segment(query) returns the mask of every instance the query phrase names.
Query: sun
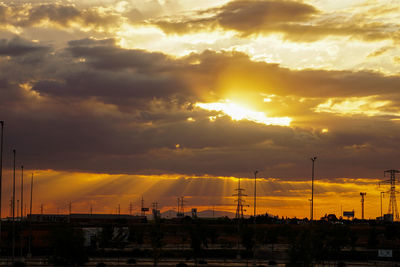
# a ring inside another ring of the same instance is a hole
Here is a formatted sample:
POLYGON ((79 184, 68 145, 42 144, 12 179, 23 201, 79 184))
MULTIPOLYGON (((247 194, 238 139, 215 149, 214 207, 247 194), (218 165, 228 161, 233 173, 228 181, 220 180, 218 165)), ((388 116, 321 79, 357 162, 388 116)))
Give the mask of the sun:
POLYGON ((251 121, 262 124, 269 125, 290 126, 292 119, 288 117, 268 117, 264 112, 256 111, 247 108, 242 105, 232 102, 228 100, 212 103, 196 103, 195 106, 206 110, 212 111, 216 111, 221 112, 229 116, 232 120, 237 121, 246 120, 251 121))

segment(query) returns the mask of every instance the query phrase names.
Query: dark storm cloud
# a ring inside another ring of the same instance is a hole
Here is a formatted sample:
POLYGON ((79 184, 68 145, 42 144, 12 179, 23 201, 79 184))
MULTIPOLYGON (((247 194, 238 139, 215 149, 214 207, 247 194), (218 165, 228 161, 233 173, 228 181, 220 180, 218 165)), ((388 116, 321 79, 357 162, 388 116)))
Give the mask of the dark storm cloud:
POLYGON ((55 22, 63 26, 67 26, 71 21, 79 17, 80 13, 77 9, 71 6, 67 6, 45 5, 41 5, 30 10, 28 17, 24 20, 21 21, 16 25, 24 27, 31 26, 39 23, 44 20, 48 20, 52 22, 55 22))
POLYGON ((339 98, 380 95, 379 100, 391 100, 396 102, 400 83, 398 76, 385 76, 370 72, 330 71, 294 71, 272 64, 253 62, 245 55, 240 53, 218 53, 208 51, 178 59, 172 59, 160 53, 152 53, 140 50, 118 48, 112 40, 98 40, 84 39, 70 42, 66 50, 51 52, 52 56, 44 57, 40 67, 25 64, 15 59, 0 61, 0 108, 2 119, 6 121, 7 153, 15 146, 19 152, 19 159, 29 166, 40 169, 78 170, 92 172, 123 173, 177 173, 201 175, 246 175, 255 168, 263 171, 272 177, 304 177, 308 175, 309 157, 316 154, 320 157, 320 174, 326 177, 351 176, 372 177, 383 169, 395 164, 400 152, 397 136, 391 134, 399 130, 400 125, 384 116, 339 116, 328 113, 315 113, 312 108, 332 97, 339 98), (194 106, 194 102, 216 101, 224 97, 218 86, 222 76, 255 82, 256 86, 246 87, 246 94, 273 93, 282 98, 274 109, 285 115, 302 118, 304 127, 268 126, 248 121, 233 121, 222 113, 203 110, 194 106), (329 134, 320 134, 318 127, 330 128, 329 134), (218 116, 214 122, 209 121, 209 116, 218 116), (197 88, 210 88, 209 92, 197 88), (300 102, 300 98, 311 99, 300 102))
POLYGON ((305 21, 310 19, 312 15, 314 15, 318 13, 317 9, 310 5, 292 1, 233 1, 230 2, 220 9, 220 13, 216 17, 216 18, 221 26, 228 29, 233 29, 245 33, 251 33, 263 31, 265 29, 272 28, 276 25, 282 23, 305 21))
POLYGON ((80 9, 71 5, 49 4, 17 5, 11 5, 13 4, 6 5, 0 5, 0 24, 21 27, 29 27, 39 25, 44 23, 44 25, 49 27, 54 26, 52 24, 62 27, 70 27, 72 23, 78 23, 85 27, 102 28, 102 29, 118 25, 121 16, 107 12, 109 13, 100 12, 97 8, 80 9))
POLYGON ((219 27, 224 29, 237 31, 243 37, 256 34, 267 34, 279 33, 283 34, 284 38, 294 41, 307 42, 315 41, 330 36, 349 36, 367 41, 373 41, 389 39, 397 40, 400 38, 399 31, 399 25, 376 22, 370 22, 373 17, 373 12, 366 14, 356 14, 349 17, 348 14, 332 13, 323 13, 311 5, 293 1, 270 1, 239 0, 229 2, 221 7, 198 12, 199 18, 194 19, 190 18, 172 18, 169 20, 161 20, 153 22, 167 33, 185 34, 185 33, 205 31, 219 27))
POLYGON ((0 56, 21 56, 32 53, 44 53, 49 52, 50 48, 45 46, 41 46, 23 39, 16 37, 10 40, 6 39, 0 39, 0 56))
POLYGON ((43 94, 55 97, 74 97, 78 98, 95 97, 101 98, 106 103, 122 104, 129 99, 133 101, 137 98, 146 98, 150 99, 160 97, 166 97, 174 95, 172 94, 184 93, 183 87, 178 80, 173 79, 166 77, 159 77, 155 78, 151 76, 134 73, 115 73, 96 71, 86 71, 78 73, 74 73, 66 77, 64 82, 44 81, 40 81, 34 84, 33 90, 43 94))
POLYGON ((250 0, 246 1, 241 0, 239 1, 232 1, 221 7, 205 11, 198 13, 214 13, 215 15, 210 17, 199 19, 176 22, 161 21, 156 24, 169 33, 182 33, 194 31, 201 31, 208 27, 215 27, 217 24, 226 29, 236 30, 245 34, 249 34, 275 28, 281 23, 305 21, 319 12, 313 6, 292 1, 254 1, 250 0))
POLYGON ((165 54, 153 52, 148 52, 144 50, 131 50, 119 48, 113 45, 112 40, 106 40, 106 45, 104 45, 104 41, 90 41, 90 39, 83 39, 85 40, 69 42, 70 46, 68 49, 72 54, 73 56, 85 58, 86 63, 89 64, 95 68, 113 70, 118 71, 125 68, 133 68, 141 71, 142 72, 155 72, 165 71, 174 66, 175 62, 167 57, 165 54))
POLYGON ((141 50, 134 50, 122 49, 115 46, 113 40, 101 40, 97 41, 89 39, 84 39, 70 42, 66 52, 71 55, 71 61, 79 60, 73 64, 69 63, 64 67, 69 70, 61 73, 57 79, 43 79, 39 80, 33 84, 33 90, 41 94, 54 97, 82 99, 87 98, 95 98, 99 99, 105 103, 111 103, 120 106, 126 106, 147 105, 150 100, 159 98, 169 100, 186 98, 190 98, 190 92, 182 80, 177 77, 173 70, 176 68, 176 62, 161 53, 152 53, 141 50), (83 58, 85 61, 78 61, 83 58))

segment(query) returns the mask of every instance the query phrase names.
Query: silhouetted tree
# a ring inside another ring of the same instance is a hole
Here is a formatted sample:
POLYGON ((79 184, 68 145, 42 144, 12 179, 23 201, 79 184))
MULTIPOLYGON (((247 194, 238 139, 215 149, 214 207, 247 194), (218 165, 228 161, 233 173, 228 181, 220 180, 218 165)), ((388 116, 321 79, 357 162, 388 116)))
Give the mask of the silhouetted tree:
POLYGON ((161 255, 161 250, 164 244, 163 241, 164 234, 163 233, 160 222, 156 221, 152 226, 150 232, 151 245, 153 250, 153 262, 155 267, 157 266, 161 255))
POLYGON ((252 257, 253 256, 252 254, 254 246, 254 229, 246 224, 242 226, 241 233, 241 242, 244 247, 245 247, 246 251, 245 250, 246 265, 248 265, 248 259, 252 257))
POLYGON ((217 229, 209 227, 207 233, 207 235, 209 239, 211 244, 213 245, 217 243, 218 238, 219 234, 218 235, 217 229))
POLYGON ((376 247, 378 244, 377 234, 376 227, 372 227, 369 231, 368 242, 368 247, 372 248, 376 248, 376 247))
POLYGON ((106 248, 110 246, 113 235, 113 228, 111 225, 107 225, 103 227, 100 236, 100 240, 99 244, 100 248, 106 248))
POLYGON ((204 225, 201 221, 197 220, 194 225, 188 225, 190 235, 191 247, 193 256, 195 263, 196 267, 198 263, 198 258, 203 256, 203 247, 208 247, 207 232, 208 234, 208 226, 204 225))
POLYGON ((397 225, 390 224, 385 227, 385 231, 384 234, 386 239, 389 240, 393 240, 397 239, 399 234, 399 230, 397 225))
POLYGON ((79 229, 74 229, 69 226, 66 226, 55 229, 52 233, 51 237, 53 252, 53 256, 49 259, 54 265, 61 266, 78 265, 82 265, 88 261, 88 259, 84 245, 84 237, 82 231, 79 229))
POLYGON ((128 241, 132 242, 136 242, 136 243, 140 248, 144 241, 144 233, 143 229, 135 229, 133 226, 129 228, 129 232, 128 241))
POLYGON ((278 233, 277 231, 270 229, 272 230, 267 230, 264 234, 262 242, 265 244, 271 244, 271 251, 275 250, 274 249, 274 244, 277 242, 278 238, 278 233))

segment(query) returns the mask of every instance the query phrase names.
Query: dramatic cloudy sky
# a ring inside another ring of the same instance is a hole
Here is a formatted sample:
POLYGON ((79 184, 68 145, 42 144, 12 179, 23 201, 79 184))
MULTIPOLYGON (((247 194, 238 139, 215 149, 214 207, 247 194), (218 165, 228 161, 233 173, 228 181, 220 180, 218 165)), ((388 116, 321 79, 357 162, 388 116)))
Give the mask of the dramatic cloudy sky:
MULTIPOLYGON (((37 212, 41 202, 49 212, 65 212, 68 201, 72 201, 79 212, 87 211, 90 202, 98 212, 114 212, 118 203, 126 209, 131 201, 138 210, 138 200, 143 194, 148 203, 159 201, 163 210, 174 208, 177 196, 186 195, 188 207, 234 209, 233 193, 238 177, 251 178, 255 169, 259 171, 260 212, 303 217, 309 214, 311 156, 317 156, 316 167, 317 186, 316 207, 317 216, 332 212, 339 214, 340 208, 359 211, 359 192, 367 191, 367 217, 379 216, 379 192, 388 189, 378 186, 384 170, 399 168, 400 92, 400 4, 396 1, 360 0, 327 1, 317 0, 291 1, 265 0, 112 0, 7 1, 0 2, 0 120, 5 120, 4 177, 3 216, 8 212, 13 148, 17 150, 18 180, 22 163, 25 167, 26 180, 34 171, 38 195, 34 206, 37 212)), ((253 194, 252 180, 243 180, 248 196, 253 194)))

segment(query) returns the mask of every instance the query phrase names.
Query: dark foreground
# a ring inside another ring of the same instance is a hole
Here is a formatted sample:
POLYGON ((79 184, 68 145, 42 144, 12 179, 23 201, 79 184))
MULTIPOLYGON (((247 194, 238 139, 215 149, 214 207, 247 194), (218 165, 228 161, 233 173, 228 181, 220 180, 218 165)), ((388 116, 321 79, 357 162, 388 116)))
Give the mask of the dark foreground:
MULTIPOLYGON (((99 266, 105 264, 101 266, 121 266, 144 267, 154 266, 153 259, 148 259, 142 258, 136 259, 136 264, 128 263, 131 258, 90 258, 86 264, 80 266, 99 266)), ((359 262, 355 261, 349 262, 325 261, 327 262, 315 264, 314 266, 345 266, 349 267, 372 266, 400 266, 400 262, 382 261, 368 261, 359 262)), ((253 266, 253 261, 239 260, 208 259, 205 259, 206 263, 197 265, 198 267, 220 267, 224 266, 229 267, 234 267, 253 266)), ((184 259, 164 259, 157 263, 159 267, 176 267, 177 264, 184 263, 189 267, 195 267, 196 265, 193 261, 187 261, 184 259)), ((46 258, 33 258, 29 259, 22 259, 22 261, 26 263, 26 266, 55 266, 48 262, 46 258)), ((257 261, 255 266, 271 266, 282 267, 287 265, 287 263, 283 261, 277 261, 273 262, 267 261, 257 261)), ((0 266, 10 266, 11 263, 9 259, 2 258, 0 261, 0 266)))
POLYGON ((13 231, 12 222, 3 222, 0 266, 10 265, 13 252, 17 261, 23 262, 30 266, 99 266, 103 263, 107 266, 175 266, 180 262, 190 266, 400 266, 400 223, 373 221, 351 221, 341 220, 331 221, 323 220, 310 223, 305 220, 272 218, 267 216, 258 216, 256 220, 251 219, 234 220, 227 218, 209 219, 191 218, 159 219, 152 221, 133 216, 81 216, 61 217, 46 215, 38 220, 26 220, 15 222, 13 231))

